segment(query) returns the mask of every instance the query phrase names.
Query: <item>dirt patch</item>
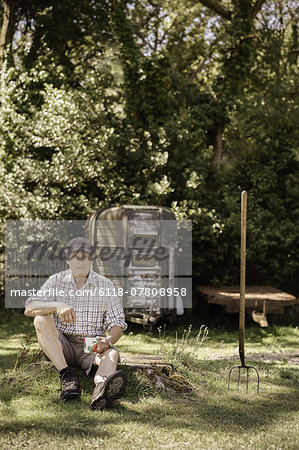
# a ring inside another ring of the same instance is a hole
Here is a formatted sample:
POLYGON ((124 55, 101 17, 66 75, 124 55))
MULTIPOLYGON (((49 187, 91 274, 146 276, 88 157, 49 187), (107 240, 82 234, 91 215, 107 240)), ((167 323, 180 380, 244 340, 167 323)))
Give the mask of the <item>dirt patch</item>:
MULTIPOLYGON (((299 365, 299 352, 282 352, 278 353, 272 352, 262 353, 246 354, 246 360, 255 360, 264 362, 269 363, 275 363, 282 364, 286 363, 294 365, 299 365)), ((237 357, 225 356, 219 356, 213 357, 213 356, 206 359, 211 360, 235 360, 237 357)))

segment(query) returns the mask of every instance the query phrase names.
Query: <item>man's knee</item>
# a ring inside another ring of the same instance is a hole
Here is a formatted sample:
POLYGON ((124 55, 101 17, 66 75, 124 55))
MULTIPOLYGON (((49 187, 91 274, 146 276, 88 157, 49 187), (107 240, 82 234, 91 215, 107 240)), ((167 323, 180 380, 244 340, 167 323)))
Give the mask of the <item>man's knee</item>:
POLYGON ((117 363, 119 358, 119 355, 117 350, 112 348, 107 350, 108 356, 109 359, 115 363, 117 363))
POLYGON ((99 355, 96 356, 95 361, 96 364, 99 365, 100 361, 103 360, 107 359, 114 363, 117 363, 119 359, 119 354, 117 350, 112 348, 108 349, 99 355))
POLYGON ((48 316, 36 316, 34 319, 33 323, 35 328, 37 332, 41 332, 43 331, 50 326, 54 326, 50 315, 46 315, 48 316))

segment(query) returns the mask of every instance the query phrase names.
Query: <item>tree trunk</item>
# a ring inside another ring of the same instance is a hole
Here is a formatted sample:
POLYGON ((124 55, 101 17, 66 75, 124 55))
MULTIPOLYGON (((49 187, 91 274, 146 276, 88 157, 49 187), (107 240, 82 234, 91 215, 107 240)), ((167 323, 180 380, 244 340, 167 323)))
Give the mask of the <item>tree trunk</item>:
POLYGON ((16 0, 3 0, 3 20, 1 29, 0 40, 0 71, 2 68, 5 57, 7 46, 11 45, 15 29, 15 20, 16 0))
POLYGON ((213 146, 214 152, 212 163, 212 167, 216 169, 218 169, 220 166, 223 150, 223 144, 222 140, 223 126, 222 124, 218 124, 216 128, 213 132, 211 137, 212 137, 211 142, 213 146))

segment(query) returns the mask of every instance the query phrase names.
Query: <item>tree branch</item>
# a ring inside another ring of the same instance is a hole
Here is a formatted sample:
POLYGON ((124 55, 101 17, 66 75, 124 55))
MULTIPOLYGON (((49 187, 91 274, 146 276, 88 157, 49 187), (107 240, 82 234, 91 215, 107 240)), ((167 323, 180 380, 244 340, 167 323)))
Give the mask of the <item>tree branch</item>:
POLYGON ((224 18, 228 20, 231 18, 232 12, 222 5, 215 0, 200 0, 200 4, 201 3, 224 18))
POLYGON ((262 6, 266 1, 267 0, 256 0, 256 1, 252 9, 251 15, 251 19, 253 19, 255 18, 257 14, 260 10, 262 6))
POLYGON ((156 8, 159 7, 160 8, 158 4, 155 4, 152 0, 148 0, 148 1, 150 4, 152 6, 156 8))
POLYGON ((15 20, 16 0, 3 0, 3 19, 0 36, 0 71, 2 67, 4 61, 6 47, 12 43, 12 41, 15 29, 15 20))
POLYGON ((217 48, 217 43, 223 39, 226 35, 226 34, 227 33, 223 32, 216 36, 216 37, 214 41, 209 45, 209 51, 207 52, 203 55, 203 59, 196 68, 194 68, 192 72, 190 77, 190 81, 192 82, 196 79, 195 78, 200 71, 204 66, 207 61, 211 58, 214 52, 217 48))

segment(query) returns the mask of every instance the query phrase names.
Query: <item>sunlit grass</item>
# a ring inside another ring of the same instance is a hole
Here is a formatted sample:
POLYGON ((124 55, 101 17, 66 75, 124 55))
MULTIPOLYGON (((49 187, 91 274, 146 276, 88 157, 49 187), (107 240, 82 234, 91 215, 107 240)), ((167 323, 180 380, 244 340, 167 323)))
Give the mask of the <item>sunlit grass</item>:
MULTIPOLYGON (((211 328, 206 340, 194 351, 199 328, 191 329, 186 343, 188 327, 170 328, 154 329, 151 336, 135 326, 122 337, 117 346, 121 352, 164 354, 169 359, 175 348, 183 349, 172 362, 177 371, 194 386, 195 390, 192 394, 183 394, 173 391, 160 390, 151 385, 143 372, 129 372, 129 384, 126 395, 115 409, 97 412, 88 409, 94 385, 80 372, 83 391, 81 399, 72 403, 63 403, 59 398, 59 378, 56 370, 49 365, 22 367, 15 371, 9 370, 8 354, 17 354, 22 339, 27 335, 33 333, 32 320, 19 315, 3 318, 1 326, 1 364, 7 368, 0 376, 0 447, 6 449, 28 447, 54 449, 69 447, 73 449, 91 448, 110 449, 115 447, 125 449, 155 448, 230 449, 240 448, 251 449, 296 449, 299 445, 297 434, 298 416, 298 367, 287 362, 284 354, 298 351, 295 345, 299 336, 298 328, 288 327, 273 327, 263 330, 256 326, 248 327, 246 338, 246 351, 248 355, 258 355, 266 353, 278 353, 279 357, 267 363, 254 356, 250 361, 259 371, 261 380, 260 393, 256 394, 256 379, 250 374, 249 392, 246 396, 243 380, 238 394, 236 390, 236 379, 232 380, 231 392, 227 393, 227 381, 228 371, 232 364, 238 363, 238 332, 211 328), (223 357, 233 356, 231 361, 223 357)), ((38 348, 36 341, 30 346, 34 349, 38 348)))

